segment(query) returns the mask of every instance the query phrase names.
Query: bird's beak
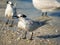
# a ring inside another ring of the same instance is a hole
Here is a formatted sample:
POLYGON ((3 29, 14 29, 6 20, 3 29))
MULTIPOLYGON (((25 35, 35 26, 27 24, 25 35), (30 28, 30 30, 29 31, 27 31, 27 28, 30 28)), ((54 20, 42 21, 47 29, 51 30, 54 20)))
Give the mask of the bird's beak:
POLYGON ((12 16, 18 18, 20 17, 17 16, 12 16))

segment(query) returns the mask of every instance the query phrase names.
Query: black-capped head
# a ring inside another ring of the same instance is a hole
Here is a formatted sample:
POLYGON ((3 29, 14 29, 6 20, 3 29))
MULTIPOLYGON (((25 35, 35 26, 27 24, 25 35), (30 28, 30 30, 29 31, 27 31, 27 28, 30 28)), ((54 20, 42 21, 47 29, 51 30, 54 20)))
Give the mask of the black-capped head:
POLYGON ((21 17, 25 18, 28 17, 24 14, 22 14, 21 17))
POLYGON ((13 3, 11 1, 7 1, 6 3, 12 5, 13 7, 13 3))
POLYGON ((24 14, 18 14, 19 19, 21 17, 25 18, 28 17, 24 14))

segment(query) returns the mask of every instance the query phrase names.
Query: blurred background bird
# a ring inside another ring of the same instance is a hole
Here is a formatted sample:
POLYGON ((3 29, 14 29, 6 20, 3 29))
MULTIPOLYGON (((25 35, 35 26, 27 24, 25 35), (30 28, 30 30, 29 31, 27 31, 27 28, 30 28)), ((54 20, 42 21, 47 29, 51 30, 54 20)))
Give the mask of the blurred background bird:
POLYGON ((47 16, 47 12, 54 11, 58 9, 60 9, 60 3, 56 0, 32 0, 34 7, 37 8, 37 9, 42 11, 42 16, 47 16))

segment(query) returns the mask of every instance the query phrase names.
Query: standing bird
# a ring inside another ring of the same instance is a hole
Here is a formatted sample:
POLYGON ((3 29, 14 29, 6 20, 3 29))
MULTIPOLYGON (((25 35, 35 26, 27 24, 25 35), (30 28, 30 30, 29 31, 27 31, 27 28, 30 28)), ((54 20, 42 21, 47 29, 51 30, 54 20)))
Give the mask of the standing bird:
MULTIPOLYGON (((28 18, 27 17, 27 16, 23 14, 19 14, 17 15, 19 20, 18 23, 18 28, 21 30, 25 30, 27 32, 28 31, 32 31, 38 28, 40 24, 39 22, 36 22, 28 18)), ((32 35, 31 38, 33 36, 33 32, 31 33, 32 35)), ((26 33, 25 34, 26 36, 26 33)))
POLYGON ((47 16, 47 12, 50 11, 51 11, 55 10, 60 9, 60 3, 55 0, 32 0, 34 7, 37 8, 37 9, 42 11, 42 16, 47 16))
MULTIPOLYGON (((12 19, 16 13, 16 10, 12 2, 11 1, 7 1, 7 6, 5 12, 5 17, 9 19, 7 21, 6 24, 8 24, 10 18, 11 19, 12 19)), ((12 20, 11 27, 13 23, 13 22, 12 20)))

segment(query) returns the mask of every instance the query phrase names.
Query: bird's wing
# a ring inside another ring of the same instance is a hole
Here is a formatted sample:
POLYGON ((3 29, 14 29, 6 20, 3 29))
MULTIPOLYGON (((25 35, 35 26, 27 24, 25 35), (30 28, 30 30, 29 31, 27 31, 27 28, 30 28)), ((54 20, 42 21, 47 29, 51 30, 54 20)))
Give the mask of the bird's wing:
POLYGON ((32 25, 33 23, 33 21, 31 19, 27 18, 26 17, 26 22, 28 25, 32 25))

